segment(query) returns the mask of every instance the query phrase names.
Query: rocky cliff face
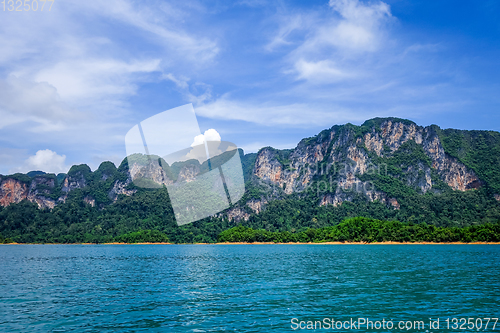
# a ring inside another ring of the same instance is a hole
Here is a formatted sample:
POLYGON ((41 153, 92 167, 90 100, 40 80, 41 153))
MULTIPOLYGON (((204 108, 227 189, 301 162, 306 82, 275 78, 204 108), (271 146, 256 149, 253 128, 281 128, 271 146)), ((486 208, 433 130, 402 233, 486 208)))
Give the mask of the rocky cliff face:
POLYGON ((456 159, 446 154, 434 127, 420 127, 410 122, 388 119, 371 126, 362 125, 361 129, 355 126, 334 127, 313 138, 301 141, 297 147, 289 154, 286 161, 280 160, 279 152, 271 148, 264 148, 258 154, 253 172, 254 180, 267 183, 281 190, 284 196, 300 192, 312 185, 319 196, 319 205, 340 205, 345 201, 350 201, 357 195, 365 196, 368 201, 377 200, 399 210, 400 205, 397 199, 380 190, 371 182, 362 180, 366 174, 377 174, 397 178, 410 187, 422 193, 430 191, 436 183, 432 176, 433 173, 453 190, 464 191, 481 187, 483 183, 472 170, 456 159), (402 171, 400 175, 388 174, 386 161, 390 162, 410 140, 423 150, 431 163, 427 164, 425 160, 413 161, 408 165, 400 166, 402 171))
POLYGON ((5 207, 13 203, 18 203, 24 200, 29 200, 30 202, 34 202, 38 204, 39 208, 47 208, 52 209, 55 205, 55 201, 52 199, 45 196, 50 193, 50 189, 54 187, 54 179, 47 179, 43 177, 35 177, 30 184, 13 178, 4 177, 0 177, 0 205, 5 207))
POLYGON ((125 182, 115 181, 115 182, 111 190, 109 191, 108 196, 113 202, 117 200, 118 196, 118 195, 122 194, 128 196, 130 196, 134 194, 138 190, 132 189, 127 189, 127 186, 131 183, 131 179, 129 177, 125 182))
MULTIPOLYGON (((57 181, 54 175, 47 175, 30 178, 26 176, 21 179, 15 176, 0 176, 0 205, 4 207, 14 203, 18 203, 24 200, 36 203, 40 209, 48 208, 52 209, 58 204, 66 201, 70 192, 79 189, 85 189, 89 184, 84 172, 79 171, 65 176, 61 183, 57 185, 57 181)), ((126 187, 131 181, 129 177, 125 182, 115 181, 111 189, 108 194, 111 199, 115 201, 119 194, 131 195, 137 191, 133 190, 127 190, 126 187)), ((91 194, 84 197, 83 201, 94 207, 96 203, 95 197, 91 194)), ((103 183, 111 176, 103 174, 100 179, 103 183)))
POLYGON ((152 161, 144 166, 144 164, 136 163, 131 164, 129 167, 130 173, 129 171, 130 180, 135 181, 139 179, 147 179, 158 185, 168 185, 173 183, 173 182, 166 173, 165 169, 161 167, 157 161, 152 161))
POLYGON ((429 129, 426 138, 428 139, 423 143, 424 149, 428 155, 432 160, 432 167, 436 169, 442 180, 455 190, 463 191, 474 188, 479 188, 482 183, 473 171, 468 169, 454 158, 446 154, 438 137, 431 132, 429 129))
POLYGON ((42 177, 35 177, 31 183, 27 197, 28 201, 34 202, 38 204, 39 208, 46 208, 50 209, 54 208, 56 204, 55 200, 48 197, 50 195, 51 191, 55 186, 55 179, 52 178, 50 179, 42 177))
POLYGON ((418 144, 422 144, 423 140, 423 128, 415 125, 416 124, 407 124, 400 122, 390 120, 386 120, 378 127, 372 127, 372 131, 364 135, 364 142, 367 149, 376 152, 378 156, 384 156, 385 154, 389 155, 399 149, 400 146, 409 140, 413 140, 418 144), (383 148, 387 146, 391 151, 386 153, 383 148))
MULTIPOLYGON (((156 161, 151 161, 145 165, 144 163, 134 162, 129 165, 127 170, 119 171, 126 174, 127 178, 121 177, 115 178, 117 170, 115 166, 106 165, 108 169, 102 170, 98 169, 93 174, 86 164, 77 166, 70 171, 58 185, 55 176, 42 176, 31 178, 25 175, 21 175, 22 181, 16 176, 0 176, 0 205, 5 207, 13 203, 18 203, 24 200, 37 203, 39 207, 52 209, 59 203, 65 203, 71 191, 78 189, 86 189, 90 186, 96 188, 95 183, 103 184, 112 181, 110 185, 104 187, 108 198, 113 202, 117 200, 119 195, 131 196, 138 191, 128 186, 133 182, 148 179, 150 187, 160 187, 164 185, 174 184, 173 175, 168 167, 164 168, 156 161)), ((200 171, 200 166, 187 163, 178 170, 176 181, 191 182, 200 171)), ((96 196, 91 192, 83 197, 84 202, 94 207, 96 203, 96 196)))
POLYGON ((7 206, 13 203, 18 203, 23 200, 27 198, 28 191, 28 187, 23 183, 17 180, 10 178, 5 178, 5 177, 1 179, 0 188, 0 204, 3 206, 7 206))
POLYGON ((83 188, 86 186, 86 181, 84 177, 81 173, 79 173, 74 176, 69 177, 69 176, 64 179, 63 185, 61 190, 66 193, 71 191, 72 190, 76 189, 83 188))

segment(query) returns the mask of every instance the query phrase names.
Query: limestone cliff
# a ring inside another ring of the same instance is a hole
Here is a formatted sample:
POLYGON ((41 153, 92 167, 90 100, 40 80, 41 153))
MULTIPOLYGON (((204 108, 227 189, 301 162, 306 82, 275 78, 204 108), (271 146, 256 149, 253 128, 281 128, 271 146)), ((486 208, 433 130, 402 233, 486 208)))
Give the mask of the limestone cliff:
POLYGON ((129 177, 125 182, 120 182, 119 180, 115 181, 111 190, 109 191, 108 196, 113 202, 117 200, 117 199, 120 194, 128 196, 132 195, 138 191, 134 189, 127 189, 127 186, 130 184, 131 180, 129 177))
POLYGON ((2 177, 4 178, 0 178, 1 183, 0 184, 0 204, 3 206, 7 206, 13 203, 18 203, 23 200, 27 198, 28 192, 28 186, 25 184, 15 179, 2 177))
POLYGON ((438 192, 442 190, 437 186, 441 181, 455 191, 465 191, 479 188, 485 184, 471 168, 466 167, 463 163, 445 152, 435 126, 421 127, 409 121, 391 118, 389 119, 375 119, 367 122, 360 127, 352 125, 335 126, 312 138, 302 140, 295 149, 285 155, 270 147, 264 148, 258 153, 253 171, 253 184, 266 183, 273 188, 274 198, 284 198, 288 195, 301 193, 314 186, 313 191, 317 193, 319 205, 340 205, 345 201, 352 201, 355 196, 363 196, 370 201, 380 201, 395 209, 401 208, 398 200, 378 188, 363 175, 379 175, 397 179, 407 186, 423 194, 429 191, 438 192), (411 149, 425 153, 419 160, 410 156, 411 149), (388 164, 400 169, 400 174, 392 174, 387 170, 388 164))
POLYGON ((130 180, 135 181, 139 179, 145 179, 149 180, 153 183, 159 185, 168 185, 173 182, 171 178, 167 174, 165 169, 156 161, 151 161, 147 163, 132 163, 129 167, 129 176, 130 180))
POLYGON ((55 200, 54 200, 47 196, 52 188, 54 187, 54 179, 49 179, 42 177, 36 177, 30 182, 26 182, 26 180, 15 179, 18 177, 4 177, 0 176, 0 205, 4 207, 14 203, 18 203, 24 200, 28 200, 31 202, 35 202, 41 208, 47 208, 52 209, 55 205, 55 200))

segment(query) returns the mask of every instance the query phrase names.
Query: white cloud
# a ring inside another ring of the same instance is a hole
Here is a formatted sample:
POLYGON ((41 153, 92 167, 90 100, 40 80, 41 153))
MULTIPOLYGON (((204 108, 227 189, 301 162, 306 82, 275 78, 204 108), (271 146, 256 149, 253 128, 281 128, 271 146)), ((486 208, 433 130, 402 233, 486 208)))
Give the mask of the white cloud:
POLYGON ((214 129, 208 129, 203 134, 197 135, 191 145, 192 149, 183 157, 178 160, 197 159, 202 164, 207 158, 207 153, 210 158, 214 157, 223 153, 219 148, 212 145, 205 146, 205 142, 221 141, 221 137, 219 133, 214 129))
POLYGON ((221 137, 219 133, 214 129, 209 129, 204 132, 204 134, 197 135, 194 139, 193 144, 192 142, 191 147, 201 145, 205 142, 212 141, 221 141, 221 137))
POLYGON ((221 141, 221 137, 219 133, 214 129, 209 129, 204 132, 204 137, 205 141, 221 141))
POLYGON ((179 77, 179 78, 172 74, 173 73, 168 73, 161 76, 165 79, 167 79, 175 83, 175 85, 179 88, 184 89, 188 89, 189 87, 189 83, 188 85, 189 78, 183 76, 179 77))
POLYGON ((11 170, 11 172, 23 172, 25 173, 31 171, 43 171, 49 173, 64 173, 68 171, 69 167, 65 165, 66 157, 65 155, 59 155, 55 152, 48 149, 37 151, 35 155, 31 156, 26 160, 22 166, 11 170))
POLYGON ((327 83, 336 82, 346 78, 352 77, 355 75, 352 73, 345 73, 342 69, 338 68, 334 62, 329 60, 324 60, 316 62, 310 62, 300 59, 295 64, 295 68, 298 74, 298 79, 303 79, 311 82, 317 84, 323 84, 327 83))

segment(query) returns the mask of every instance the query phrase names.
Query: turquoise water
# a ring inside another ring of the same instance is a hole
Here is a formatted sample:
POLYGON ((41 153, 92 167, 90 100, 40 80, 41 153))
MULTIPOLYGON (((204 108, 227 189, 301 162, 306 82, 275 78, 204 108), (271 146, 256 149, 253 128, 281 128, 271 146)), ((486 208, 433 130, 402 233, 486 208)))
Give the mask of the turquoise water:
MULTIPOLYGON (((500 317, 500 246, 487 245, 215 245, 0 245, 0 332, 225 332, 292 332, 292 319, 306 327, 307 321, 321 321, 325 318, 347 321, 351 318, 367 318, 371 320, 393 320, 395 325, 401 321, 424 321, 427 327, 430 318, 440 318, 440 330, 425 328, 421 332, 470 332, 478 330, 444 330, 446 318, 475 318, 500 317)), ((369 329, 357 327, 357 332, 407 332, 399 329, 369 329)), ((311 332, 343 330, 320 329, 303 331, 311 332)), ((487 331, 493 331, 491 322, 487 331)), ((494 330, 500 331, 500 322, 494 330)))

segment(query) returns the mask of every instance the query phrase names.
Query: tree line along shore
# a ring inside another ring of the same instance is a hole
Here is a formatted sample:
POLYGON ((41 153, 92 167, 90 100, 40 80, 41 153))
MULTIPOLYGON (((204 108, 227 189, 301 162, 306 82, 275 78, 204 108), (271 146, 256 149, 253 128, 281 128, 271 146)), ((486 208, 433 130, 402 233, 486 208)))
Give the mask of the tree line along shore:
MULTIPOLYGON (((500 243, 500 222, 475 225, 464 227, 439 227, 423 223, 419 224, 405 223, 397 221, 386 221, 363 217, 355 217, 346 219, 337 225, 320 228, 308 228, 299 232, 289 231, 270 231, 262 229, 254 229, 241 225, 222 231, 218 236, 217 243, 317 243, 386 243, 500 243)), ((120 235, 104 242, 88 242, 95 244, 103 243, 112 244, 171 244, 167 235, 157 230, 141 230, 120 235)), ((6 244, 13 243, 12 239, 5 238, 0 235, 0 243, 6 244)), ((73 242, 61 242, 58 244, 70 244, 73 242)))

